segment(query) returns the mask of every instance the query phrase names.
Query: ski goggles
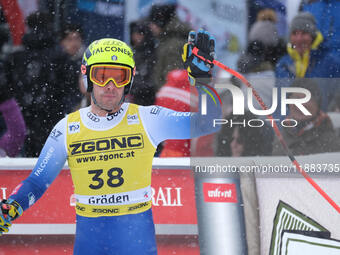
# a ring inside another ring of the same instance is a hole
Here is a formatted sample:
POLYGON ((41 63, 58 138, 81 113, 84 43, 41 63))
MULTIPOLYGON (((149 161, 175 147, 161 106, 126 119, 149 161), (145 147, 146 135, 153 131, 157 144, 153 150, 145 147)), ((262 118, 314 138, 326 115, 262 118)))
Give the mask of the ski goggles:
POLYGON ((97 64, 99 65, 95 65, 91 66, 89 75, 90 81, 94 83, 99 86, 104 87, 110 81, 112 81, 115 85, 117 88, 123 87, 127 85, 131 82, 132 76, 131 68, 123 66, 110 65, 104 64, 97 64))

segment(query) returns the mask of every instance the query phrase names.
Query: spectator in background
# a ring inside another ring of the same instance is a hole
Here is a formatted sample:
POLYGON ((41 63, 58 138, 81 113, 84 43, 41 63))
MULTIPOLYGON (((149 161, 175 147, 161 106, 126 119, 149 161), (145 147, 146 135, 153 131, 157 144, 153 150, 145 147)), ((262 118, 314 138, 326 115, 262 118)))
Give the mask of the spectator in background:
MULTIPOLYGON (((305 115, 294 105, 290 103, 289 108, 290 112, 286 119, 295 119, 299 124, 295 127, 284 127, 282 130, 283 137, 286 142, 288 147, 294 155, 304 155, 340 151, 340 140, 336 135, 332 125, 332 123, 328 115, 321 110, 322 98, 319 86, 311 79, 296 79, 291 86, 295 87, 299 87, 307 89, 311 92, 311 99, 306 103, 302 105, 312 114, 310 115, 305 115)), ((278 139, 275 139, 273 147, 273 155, 286 155, 278 139)), ((299 93, 292 93, 289 98, 300 98, 305 96, 299 93)))
POLYGON ((340 21, 338 17, 340 10, 340 1, 336 0, 317 0, 319 1, 311 0, 304 0, 301 2, 300 11, 310 12, 315 17, 317 26, 324 37, 324 42, 321 46, 327 51, 332 51, 333 54, 337 54, 338 57, 340 53, 340 21))
POLYGON ((69 113, 79 108, 80 103, 83 97, 83 95, 80 90, 80 68, 81 64, 82 56, 84 52, 85 48, 83 44, 83 33, 82 29, 79 25, 75 24, 64 24, 61 31, 60 36, 60 44, 61 48, 64 53, 65 57, 65 61, 64 68, 67 72, 65 72, 64 77, 67 78, 67 86, 65 86, 63 101, 63 105, 65 105, 64 112, 69 113))
POLYGON ((16 101, 13 97, 13 89, 7 81, 5 70, 5 66, 6 56, 3 52, 3 46, 8 42, 9 38, 9 30, 3 23, 0 27, 0 91, 1 89, 0 98, 0 157, 7 156, 14 157, 19 153, 23 146, 26 132, 26 128, 22 113, 19 106, 16 101))
MULTIPOLYGON (((234 157, 249 156, 258 156, 271 155, 272 150, 273 134, 270 130, 271 129, 265 121, 263 127, 253 127, 247 126, 248 121, 257 118, 253 114, 247 111, 244 115, 225 117, 227 120, 231 119, 235 123, 241 123, 245 122, 245 125, 239 124, 229 125, 223 125, 221 131, 218 133, 217 138, 216 156, 230 156, 234 157)), ((231 121, 227 122, 231 124, 231 121)))
POLYGON ((23 146, 25 138, 26 130, 24 119, 19 106, 14 98, 10 96, 10 92, 8 91, 7 84, 3 84, 3 69, 2 62, 0 65, 0 81, 2 84, 0 84, 2 92, 0 98, 0 111, 4 126, 1 124, 0 137, 0 157, 7 156, 14 157, 19 153, 23 146))
POLYGON ((134 56, 135 62, 137 67, 134 79, 134 85, 131 91, 133 98, 133 102, 139 105, 143 105, 145 106, 154 104, 155 98, 155 87, 152 75, 155 64, 156 57, 155 52, 155 40, 149 27, 147 21, 139 21, 130 23, 130 33, 131 45, 134 52, 134 56))
POLYGON ((9 57, 6 67, 7 68, 8 81, 13 89, 14 95, 22 109, 23 114, 28 131, 28 135, 24 147, 24 156, 29 157, 37 157, 42 148, 44 143, 55 123, 61 119, 66 114, 64 98, 70 86, 74 86, 74 84, 70 84, 68 60, 58 46, 55 40, 56 36, 53 32, 53 20, 51 15, 44 13, 37 12, 28 16, 26 20, 28 30, 23 39, 23 49, 12 53, 9 57))
MULTIPOLYGON (((161 106, 180 112, 187 112, 196 111, 192 109, 198 108, 198 100, 197 96, 198 94, 195 88, 191 88, 188 79, 188 75, 186 70, 173 70, 168 73, 167 77, 167 81, 158 92, 156 95, 156 100, 155 104, 161 106), (193 94, 191 95, 191 89, 193 94)), ((190 157, 190 139, 185 140, 167 140, 163 143, 163 147, 161 152, 160 157, 190 157)))
POLYGON ((187 40, 187 36, 190 30, 190 26, 180 21, 176 15, 176 4, 170 4, 168 5, 153 5, 149 17, 151 30, 154 36, 157 38, 158 42, 156 54, 156 59, 157 65, 155 65, 154 74, 154 79, 156 87, 156 92, 166 81, 166 77, 169 71, 176 69, 183 69, 183 64, 181 61, 181 54, 183 45, 187 40))
POLYGON ((65 24, 62 28, 60 35, 60 43, 63 49, 71 58, 79 63, 81 63, 81 59, 84 52, 85 48, 83 44, 83 33, 82 29, 79 25, 75 24, 65 24))
MULTIPOLYGON (((251 26, 248 38, 248 43, 246 52, 242 55, 240 57, 238 61, 238 71, 245 75, 246 79, 249 81, 259 94, 267 106, 270 107, 272 103, 272 90, 275 86, 275 65, 278 60, 285 52, 284 41, 278 36, 278 32, 276 26, 277 19, 275 11, 271 9, 263 9, 258 13, 256 22, 251 26)), ((247 86, 241 82, 240 87, 244 92, 247 96, 247 86)), ((253 98, 254 107, 257 109, 262 109, 255 98, 253 98)))
POLYGON ((315 19, 311 13, 303 12, 295 16, 291 23, 290 28, 289 42, 287 45, 288 54, 282 57, 277 64, 275 70, 277 81, 276 85, 278 88, 291 86, 290 85, 295 78, 313 78, 318 79, 317 83, 321 91, 322 99, 321 110, 326 111, 329 103, 332 99, 339 85, 337 79, 333 79, 340 77, 339 62, 333 54, 319 49, 319 48, 323 41, 323 36, 317 29, 315 19))

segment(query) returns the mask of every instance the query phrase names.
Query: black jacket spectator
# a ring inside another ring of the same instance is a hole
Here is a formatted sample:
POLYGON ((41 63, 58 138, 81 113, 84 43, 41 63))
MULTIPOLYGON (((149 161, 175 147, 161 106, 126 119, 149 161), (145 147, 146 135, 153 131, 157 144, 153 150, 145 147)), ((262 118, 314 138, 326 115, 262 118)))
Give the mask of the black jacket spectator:
POLYGON ((156 64, 154 67, 154 79, 156 87, 156 91, 161 88, 162 85, 165 84, 167 75, 170 71, 183 68, 183 64, 181 54, 183 50, 183 46, 187 41, 188 34, 191 29, 189 25, 179 20, 176 14, 176 4, 168 4, 166 5, 153 5, 149 17, 151 30, 155 37, 157 37, 158 42, 156 52, 156 64))
POLYGON ((59 45, 63 54, 65 58, 65 71, 63 78, 65 78, 65 91, 63 99, 63 105, 64 103, 66 114, 74 111, 78 108, 83 97, 79 87, 80 75, 80 69, 82 58, 85 48, 83 44, 83 34, 82 29, 79 25, 75 24, 64 24, 60 33, 60 40, 59 45))
POLYGON ((131 45, 133 49, 134 53, 134 59, 137 67, 133 85, 131 92, 133 96, 133 102, 140 105, 150 105, 154 104, 155 98, 155 89, 154 82, 152 78, 153 73, 153 69, 156 61, 155 44, 155 39, 152 34, 150 30, 146 21, 139 21, 130 23, 130 31, 131 45))
POLYGON ((65 114, 64 98, 70 84, 70 80, 71 73, 69 60, 56 44, 55 37, 53 33, 51 17, 47 14, 37 12, 30 15, 27 19, 27 23, 30 31, 23 36, 23 44, 24 48, 11 54, 6 65, 9 83, 13 89, 14 94, 21 107, 28 130, 28 136, 25 142, 24 149, 24 156, 31 157, 38 156, 50 131, 53 127, 65 114))

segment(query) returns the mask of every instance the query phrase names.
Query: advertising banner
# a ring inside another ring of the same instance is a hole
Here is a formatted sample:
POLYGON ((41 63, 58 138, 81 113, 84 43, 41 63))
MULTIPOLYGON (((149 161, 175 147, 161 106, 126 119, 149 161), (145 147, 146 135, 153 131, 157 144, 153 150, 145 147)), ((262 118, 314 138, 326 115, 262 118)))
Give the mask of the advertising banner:
MULTIPOLYGON (((160 170, 154 170, 152 174, 152 201, 155 224, 197 224, 194 190, 194 180, 191 170, 180 169, 172 170, 162 169, 160 170)), ((22 224, 75 224, 75 198, 73 194, 73 185, 69 170, 62 170, 62 171, 43 196, 34 206, 26 211, 15 223, 15 225, 22 224)), ((2 169, 0 172, 0 199, 7 199, 17 185, 30 174, 30 170, 14 170, 16 169, 6 170, 2 169)), ((50 232, 53 233, 53 228, 50 232)))

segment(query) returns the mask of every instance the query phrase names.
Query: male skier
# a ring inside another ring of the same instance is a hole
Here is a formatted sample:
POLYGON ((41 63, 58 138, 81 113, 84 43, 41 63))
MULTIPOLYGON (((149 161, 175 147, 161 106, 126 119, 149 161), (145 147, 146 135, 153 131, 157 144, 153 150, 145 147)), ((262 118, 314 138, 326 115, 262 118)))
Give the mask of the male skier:
POLYGON ((8 231, 12 221, 20 216, 39 199, 57 176, 67 160, 72 176, 76 201, 76 232, 74 248, 74 254, 81 255, 130 254, 157 254, 154 225, 151 208, 151 174, 153 155, 158 144, 167 139, 187 139, 218 131, 212 124, 214 118, 220 118, 221 106, 214 91, 200 82, 200 78, 210 78, 212 66, 199 60, 191 53, 194 46, 198 48, 201 55, 212 60, 214 55, 215 39, 204 30, 189 33, 189 43, 185 44, 182 57, 189 74, 191 83, 195 85, 200 95, 207 94, 207 115, 198 112, 185 114, 157 106, 146 107, 128 103, 124 103, 124 99, 131 89, 135 68, 132 51, 124 42, 109 38, 94 41, 85 52, 81 69, 84 83, 91 95, 91 105, 70 114, 57 123, 44 145, 36 165, 29 177, 19 184, 8 199, 1 202, 0 219, 0 234, 8 231))

